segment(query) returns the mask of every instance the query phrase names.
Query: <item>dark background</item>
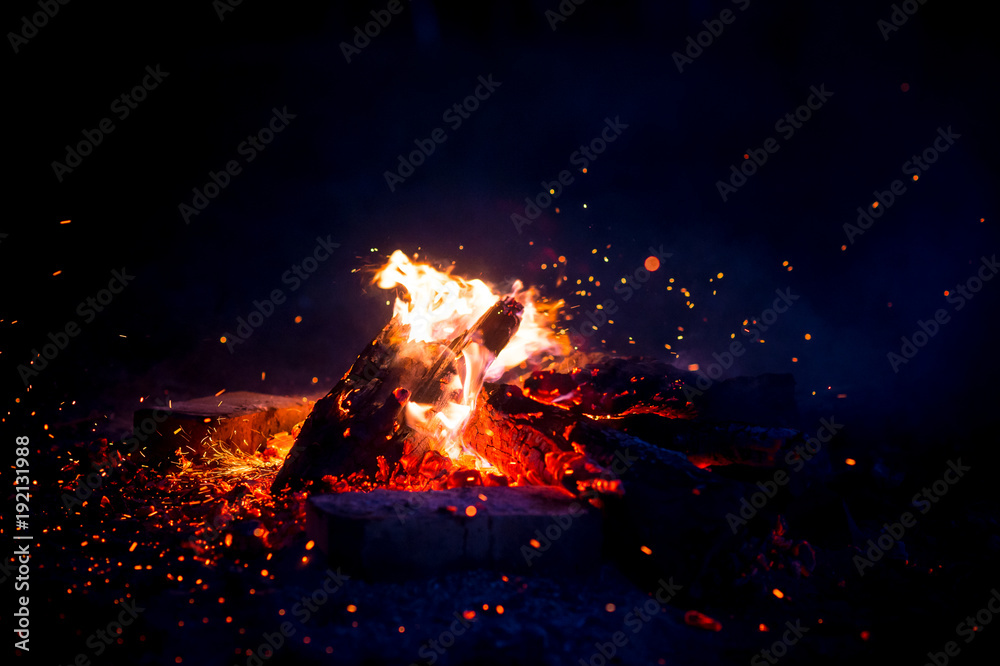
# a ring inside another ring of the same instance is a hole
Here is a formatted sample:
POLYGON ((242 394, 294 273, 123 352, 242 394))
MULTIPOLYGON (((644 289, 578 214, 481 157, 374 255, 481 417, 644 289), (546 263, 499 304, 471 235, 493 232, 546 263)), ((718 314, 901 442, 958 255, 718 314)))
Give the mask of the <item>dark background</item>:
MULTIPOLYGON (((801 298, 724 376, 794 373, 803 430, 814 432, 818 417, 836 415, 859 473, 894 475, 906 488, 936 474, 956 452, 974 457, 997 439, 995 331, 1000 286, 992 281, 959 313, 943 297, 999 250, 996 203, 996 27, 980 4, 927 2, 885 41, 875 22, 891 14, 890 2, 812 3, 752 0, 744 12, 729 2, 587 1, 553 31, 545 16, 558 2, 413 2, 347 63, 339 45, 386 3, 270 3, 246 0, 220 20, 212 4, 69 3, 16 53, 5 44, 6 205, 0 254, 5 289, 0 320, 5 421, 37 437, 44 422, 92 417, 96 430, 126 427, 140 398, 184 399, 227 389, 302 394, 328 390, 387 319, 389 295, 370 285, 370 270, 397 247, 494 283, 518 276, 579 314, 612 297, 621 309, 588 347, 708 365, 745 319, 759 316, 785 287, 801 298), (218 339, 282 282, 280 276, 328 235, 341 248, 233 354, 218 339), (237 145, 268 122, 275 106, 297 117, 203 212, 186 225, 177 208, 237 154, 237 145), (16 369, 76 315, 76 305, 106 286, 113 270, 124 267, 136 279, 25 388, 16 369), (522 235, 509 218, 569 164, 569 154, 598 135, 607 116, 629 127, 522 235), (747 149, 759 149, 783 114, 794 111, 821 84, 834 95, 725 203, 715 187, 747 149), (951 128, 962 137, 849 248, 843 226, 901 175, 900 165, 933 144, 938 128, 951 128), (941 307, 953 318, 898 374, 885 358, 941 307), (382 174, 439 126, 449 138, 393 193, 382 174), (50 165, 109 115, 117 128, 60 183, 50 165), (681 74, 671 57, 726 7, 737 17, 681 74), (109 105, 157 65, 170 74, 125 120, 115 119, 109 105), (612 288, 658 246, 674 254, 627 303, 612 288), (480 74, 503 84, 455 131, 442 121, 442 111, 474 92, 480 74), (602 284, 585 297, 572 293, 592 275, 602 284), (566 256, 563 285, 551 265, 558 255, 566 256), (692 309, 678 287, 690 289, 692 309)), ((5 32, 18 29, 37 4, 15 1, 2 12, 5 32)))

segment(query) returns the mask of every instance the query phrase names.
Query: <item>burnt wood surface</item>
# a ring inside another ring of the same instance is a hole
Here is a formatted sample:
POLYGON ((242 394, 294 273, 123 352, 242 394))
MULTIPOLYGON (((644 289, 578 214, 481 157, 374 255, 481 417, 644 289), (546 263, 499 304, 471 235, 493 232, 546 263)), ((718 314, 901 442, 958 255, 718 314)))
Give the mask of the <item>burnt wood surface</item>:
POLYGON ((448 344, 407 341, 409 330, 395 317, 362 352, 348 373, 313 408, 272 486, 272 491, 299 486, 303 481, 319 479, 326 475, 345 476, 360 470, 374 476, 380 470, 380 458, 391 468, 403 455, 405 439, 410 438, 410 449, 426 448, 426 439, 405 425, 402 410, 410 400, 432 405, 435 410, 459 397, 452 388, 462 352, 469 344, 478 343, 493 359, 505 347, 518 328, 523 307, 510 297, 500 300, 482 315, 474 325, 454 337, 448 344))

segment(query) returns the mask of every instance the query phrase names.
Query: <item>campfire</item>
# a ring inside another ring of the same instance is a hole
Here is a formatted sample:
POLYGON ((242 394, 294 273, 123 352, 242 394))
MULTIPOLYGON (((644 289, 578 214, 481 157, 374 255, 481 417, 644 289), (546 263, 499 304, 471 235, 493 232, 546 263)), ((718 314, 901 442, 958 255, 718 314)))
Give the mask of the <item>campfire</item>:
POLYGON ((314 406, 271 488, 276 492, 329 477, 405 490, 443 489, 474 485, 497 486, 548 485, 574 495, 586 492, 621 493, 620 482, 586 449, 579 432, 620 414, 638 411, 681 413, 687 406, 672 395, 636 396, 638 377, 616 394, 595 389, 593 381, 602 369, 574 367, 573 351, 565 334, 558 331, 559 303, 540 303, 537 292, 515 281, 506 295, 496 292, 480 280, 469 281, 411 261, 397 250, 374 277, 379 288, 397 290, 392 318, 335 387, 314 406))
MULTIPOLYGON (((122 500, 153 527, 183 532, 195 558, 210 562, 242 535, 269 548, 281 548, 302 531, 309 497, 326 494, 441 491, 469 488, 536 488, 593 507, 635 512, 652 485, 676 476, 684 493, 699 494, 712 479, 691 477, 690 469, 735 465, 767 468, 799 437, 795 431, 698 418, 700 409, 713 418, 720 405, 691 390, 693 375, 662 361, 587 353, 570 343, 562 301, 548 302, 517 280, 501 289, 417 262, 398 250, 373 272, 372 283, 395 295, 392 316, 334 387, 317 401, 281 403, 281 419, 237 435, 223 432, 212 405, 238 403, 243 393, 206 399, 209 410, 183 405, 174 410, 174 417, 190 412, 154 451, 174 450, 177 466, 160 475, 162 466, 131 456, 123 462, 122 500), (265 442, 233 445, 250 432, 270 429, 265 442), (623 475, 640 458, 637 489, 623 475)), ((791 401, 782 381, 735 389, 740 403, 760 393, 791 401)), ((655 538, 632 533, 627 539, 648 551, 655 538)), ((260 397, 248 393, 251 412, 266 413, 260 397)), ((90 458, 103 459, 111 452, 100 443, 90 458)))

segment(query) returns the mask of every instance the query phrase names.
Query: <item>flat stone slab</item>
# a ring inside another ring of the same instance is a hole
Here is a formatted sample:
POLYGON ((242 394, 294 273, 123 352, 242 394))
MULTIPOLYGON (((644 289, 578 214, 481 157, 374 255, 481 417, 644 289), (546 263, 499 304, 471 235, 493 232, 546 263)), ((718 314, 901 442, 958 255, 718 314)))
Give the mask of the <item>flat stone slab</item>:
POLYGON ((369 493, 347 493, 312 496, 307 505, 307 534, 327 556, 329 565, 370 580, 403 580, 416 575, 432 575, 463 569, 483 568, 512 573, 531 571, 549 573, 595 571, 600 565, 602 546, 602 514, 584 500, 574 499, 555 489, 536 486, 513 487, 470 487, 439 491, 411 492, 378 489, 369 493))
POLYGON ((146 435, 144 451, 146 458, 156 460, 171 459, 174 451, 181 448, 197 456, 203 454, 211 447, 221 447, 251 453, 261 450, 269 437, 280 432, 289 431, 308 416, 314 403, 313 399, 270 395, 240 391, 174 403, 169 410, 156 412, 160 420, 154 419, 153 408, 137 410, 134 415, 134 427, 138 433, 148 431, 151 423, 156 423, 156 432, 146 435))

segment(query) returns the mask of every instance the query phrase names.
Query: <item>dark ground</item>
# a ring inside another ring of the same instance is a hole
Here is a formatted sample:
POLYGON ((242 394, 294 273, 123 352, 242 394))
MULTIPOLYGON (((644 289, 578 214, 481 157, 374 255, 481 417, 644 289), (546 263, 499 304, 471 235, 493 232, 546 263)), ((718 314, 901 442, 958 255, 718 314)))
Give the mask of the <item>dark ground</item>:
MULTIPOLYGON (((190 6, 68 3, 19 49, 7 46, 8 208, 0 243, 5 292, 0 313, 5 439, 30 435, 37 481, 32 635, 39 663, 68 663, 128 589, 149 603, 139 629, 92 663, 228 663, 279 622, 275 610, 317 587, 324 570, 298 569, 295 546, 277 554, 277 581, 253 596, 242 564, 208 572, 193 564, 187 578, 205 578, 208 590, 130 571, 92 582, 71 551, 83 539, 102 543, 101 561, 151 564, 159 554, 126 551, 141 525, 67 519, 62 533, 56 473, 70 445, 101 435, 120 439, 142 399, 178 400, 238 389, 297 395, 331 386, 388 317, 387 299, 360 269, 379 263, 395 248, 456 265, 456 273, 495 282, 517 276, 580 314, 613 297, 620 310, 600 334, 606 350, 710 365, 745 319, 759 318, 782 288, 800 297, 740 358, 723 376, 794 373, 803 432, 832 416, 845 427, 829 448, 832 469, 812 503, 788 502, 786 515, 795 534, 829 553, 807 591, 775 610, 763 585, 748 600, 702 610, 724 623, 719 634, 685 627, 682 606, 672 606, 615 658, 631 663, 739 663, 774 640, 755 626, 800 618, 815 629, 782 662, 821 663, 853 659, 917 663, 952 639, 961 642, 960 664, 982 663, 998 651, 994 628, 967 646, 954 627, 982 607, 999 583, 996 495, 989 466, 997 431, 995 330, 1000 289, 991 281, 959 310, 949 298, 997 251, 996 27, 981 4, 927 2, 886 40, 876 24, 894 12, 891 3, 586 1, 552 31, 545 16, 558 2, 410 3, 348 64, 338 45, 386 5, 245 2, 220 18, 209 1, 190 6), (852 538, 844 507, 868 536, 912 506, 909 498, 959 457, 974 470, 913 529, 905 564, 884 561, 862 579, 839 566, 852 538), (609 116, 629 126, 522 234, 510 220, 602 127, 609 116), (238 153, 241 142, 267 124, 275 107, 296 117, 189 225, 177 208, 238 153), (849 240, 844 228, 901 174, 901 166, 949 127, 961 137, 861 235, 849 240), (279 287, 290 298, 233 353, 218 340, 279 287), (715 184, 771 135, 780 149, 724 203, 715 184), (438 126, 449 138, 392 192, 382 174, 438 126), (58 180, 51 166, 107 116, 116 126, 78 167, 58 180), (680 73, 672 56, 727 7, 737 18, 680 73), (951 318, 897 373, 886 358, 940 309, 951 318), (813 85, 834 93, 789 139, 780 138, 774 122, 806 101, 813 85), (455 130, 441 116, 490 74, 501 86, 455 130), (20 367, 71 321, 81 330, 26 386, 20 367), (613 288, 660 245, 673 256, 628 300, 613 288), (340 247, 295 291, 281 277, 328 236, 340 247), (170 74, 123 120, 111 104, 157 66, 170 74), (77 308, 122 269, 136 278, 95 317, 77 308), (220 596, 239 601, 227 611, 203 609, 220 596), (215 630, 229 613, 245 635, 215 630), (601 283, 584 296, 573 293, 591 274, 601 283), (567 257, 562 285, 551 265, 558 255, 567 257)), ((268 663, 411 663, 423 641, 440 633, 457 610, 504 603, 505 615, 487 615, 440 663, 576 663, 622 624, 620 610, 645 594, 611 566, 595 581, 531 579, 519 590, 484 572, 393 586, 354 582, 314 618, 314 642, 281 649, 268 663), (356 631, 343 608, 359 606, 356 631)), ((18 1, 3 8, 5 32, 19 30, 38 4, 18 1)), ((13 531, 14 496, 2 506, 4 534, 13 531)))

